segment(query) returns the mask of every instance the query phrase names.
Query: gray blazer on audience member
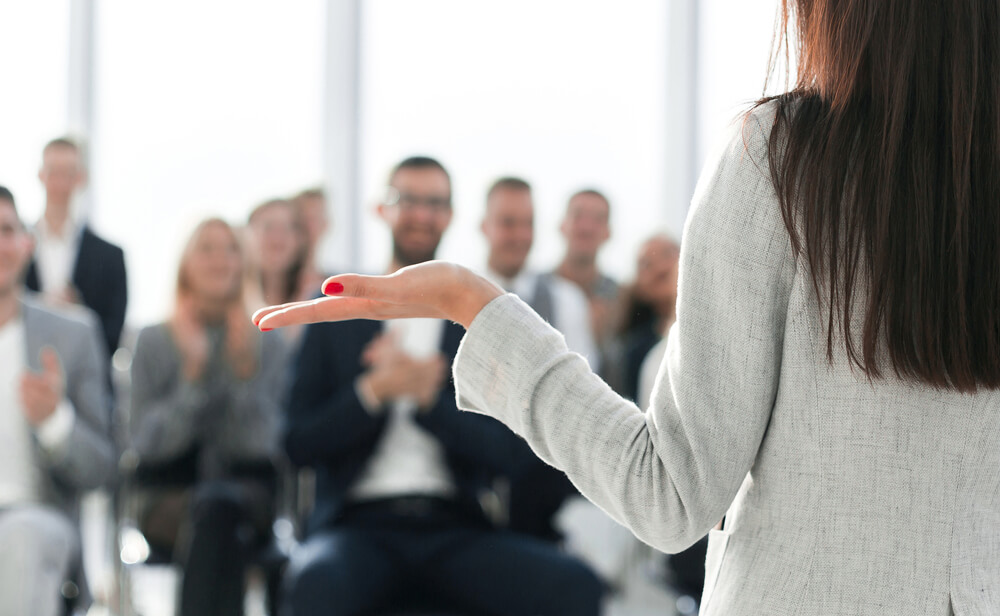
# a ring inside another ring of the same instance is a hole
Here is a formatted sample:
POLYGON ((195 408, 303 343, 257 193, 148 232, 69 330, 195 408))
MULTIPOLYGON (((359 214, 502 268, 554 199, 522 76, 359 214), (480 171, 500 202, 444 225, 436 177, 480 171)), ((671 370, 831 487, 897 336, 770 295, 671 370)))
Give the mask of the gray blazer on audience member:
POLYGON ((241 380, 234 376, 223 359, 224 332, 221 328, 209 329, 210 356, 203 377, 192 384, 181 377, 182 361, 169 326, 164 323, 144 328, 139 334, 132 365, 132 404, 130 426, 132 444, 143 463, 167 463, 198 446, 203 478, 226 475, 226 466, 232 463, 272 459, 278 453, 279 423, 282 417, 280 403, 284 390, 286 369, 285 344, 278 331, 261 334, 257 351, 259 362, 257 374, 250 380, 241 380))
POLYGON ((565 471, 584 494, 652 545, 672 553, 691 545, 726 515, 725 529, 711 532, 702 615, 1000 615, 1000 390, 966 395, 893 379, 870 382, 839 356, 831 366, 826 357, 825 319, 806 267, 794 256, 769 175, 766 150, 773 112, 765 107, 749 118, 745 138, 740 134, 699 183, 682 244, 677 319, 647 412, 619 398, 565 347, 562 338, 512 295, 489 303, 471 325, 454 365, 460 407, 494 415, 524 437, 542 458, 565 471))
POLYGON ((63 510, 72 518, 77 517, 78 493, 105 486, 113 479, 117 466, 109 428, 111 413, 110 397, 107 390, 107 362, 98 333, 96 317, 84 309, 55 312, 27 296, 20 301, 24 326, 26 361, 31 370, 41 371, 41 350, 51 346, 59 356, 65 376, 65 395, 74 408, 75 416, 72 432, 64 445, 52 452, 45 452, 37 443, 35 449, 38 466, 43 470, 43 497, 46 502, 63 510))

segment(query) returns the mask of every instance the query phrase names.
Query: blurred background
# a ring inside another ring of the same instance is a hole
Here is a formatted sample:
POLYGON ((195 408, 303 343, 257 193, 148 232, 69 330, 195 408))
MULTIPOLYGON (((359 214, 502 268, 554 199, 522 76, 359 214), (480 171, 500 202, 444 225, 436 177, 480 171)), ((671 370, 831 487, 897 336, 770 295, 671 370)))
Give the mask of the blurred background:
POLYGON ((694 184, 707 154, 738 112, 762 93, 776 7, 776 0, 628 0, 621 2, 578 0, 467 2, 458 0, 299 0, 280 4, 255 0, 177 0, 164 4, 121 0, 0 0, 0 84, 0 181, 16 193, 25 221, 34 222, 43 210, 43 193, 37 177, 42 146, 55 135, 70 134, 87 142, 91 181, 82 202, 96 231, 125 249, 130 290, 127 323, 136 327, 165 317, 172 303, 171 284, 183 239, 196 221, 214 213, 241 224, 256 203, 318 185, 327 189, 333 226, 323 244, 321 263, 328 270, 382 271, 388 251, 388 234, 372 212, 392 164, 417 152, 439 158, 453 175, 456 217, 439 256, 479 267, 486 255, 479 227, 487 187, 499 175, 521 175, 534 184, 537 211, 536 241, 531 260, 538 269, 550 269, 564 249, 557 227, 569 195, 581 187, 599 187, 612 201, 612 240, 600 256, 603 269, 624 280, 632 276, 638 244, 656 229, 680 235, 694 184))
MULTIPOLYGON (((712 149, 725 139, 735 118, 763 93, 778 0, 505 0, 501 2, 454 0, 296 0, 279 4, 257 0, 175 0, 171 3, 118 0, 0 0, 0 85, 0 183, 14 191, 23 220, 33 225, 43 213, 45 195, 38 177, 43 145, 64 134, 84 142, 90 182, 75 204, 96 232, 124 249, 129 286, 125 341, 142 327, 167 318, 174 307, 174 281, 183 244, 197 221, 215 215, 241 227, 255 205, 313 188, 324 189, 331 226, 319 249, 319 270, 381 272, 388 266, 390 235, 374 212, 392 165, 411 155, 438 158, 452 174, 454 219, 437 256, 482 269, 488 248, 480 230, 487 188, 500 176, 520 176, 532 183, 535 208, 535 241, 528 265, 538 271, 551 271, 566 250, 559 228, 569 196, 583 188, 597 188, 611 199, 611 240, 600 253, 599 269, 622 281, 634 280, 640 244, 658 231, 679 239, 698 175, 712 149)), ((97 499, 85 515, 85 562, 97 600, 92 615, 121 613, 116 549, 127 566, 147 558, 131 556, 129 538, 107 523, 114 505, 97 499)), ((177 578, 151 567, 144 578, 133 576, 135 613, 168 614, 177 578)), ((639 596, 639 603, 660 615, 663 598, 639 596)), ((129 356, 114 365, 127 380, 129 356)), ((633 606, 612 614, 646 614, 633 606)), ((595 534, 613 537, 620 530, 608 527, 595 534)), ((585 535, 603 521, 586 521, 585 535)))

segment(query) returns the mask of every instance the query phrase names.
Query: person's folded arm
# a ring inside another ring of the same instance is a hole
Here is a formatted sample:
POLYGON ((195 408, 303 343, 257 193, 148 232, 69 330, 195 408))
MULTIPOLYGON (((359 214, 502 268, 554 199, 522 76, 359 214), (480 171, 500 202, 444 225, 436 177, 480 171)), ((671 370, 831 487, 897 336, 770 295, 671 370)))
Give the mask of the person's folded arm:
POLYGON ((454 365, 460 407, 496 416, 525 438, 540 458, 565 471, 581 492, 651 545, 668 552, 681 551, 699 539, 724 515, 752 466, 769 422, 778 387, 787 304, 795 271, 794 257, 766 168, 765 132, 753 125, 746 153, 742 136, 736 137, 718 164, 700 183, 685 231, 682 251, 677 316, 650 409, 644 412, 618 396, 590 371, 584 359, 568 351, 561 337, 512 295, 496 298, 473 320, 454 365))

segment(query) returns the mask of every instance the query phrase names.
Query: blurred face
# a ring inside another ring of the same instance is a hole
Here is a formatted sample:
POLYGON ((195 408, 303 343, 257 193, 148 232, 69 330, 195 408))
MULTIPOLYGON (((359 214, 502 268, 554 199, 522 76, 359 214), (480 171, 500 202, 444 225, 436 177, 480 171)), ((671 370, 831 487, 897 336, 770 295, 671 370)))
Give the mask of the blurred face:
POLYGON ((85 177, 78 152, 72 148, 64 146, 51 146, 43 152, 42 166, 39 172, 39 178, 45 189, 47 198, 50 202, 63 203, 68 203, 74 192, 83 186, 85 177))
POLYGON ((301 198, 300 202, 302 219, 309 247, 315 246, 319 241, 327 229, 328 223, 325 198, 317 196, 301 198))
POLYGON ((274 204, 257 212, 249 226, 260 269, 269 272, 287 272, 302 254, 304 238, 293 209, 290 204, 274 204))
POLYGON ((20 286, 20 275, 27 262, 32 249, 30 238, 22 226, 17 216, 13 205, 8 200, 0 199, 0 295, 8 295, 20 286))
POLYGON ((489 266, 501 275, 510 278, 516 276, 523 268, 533 242, 533 205, 530 192, 516 189, 501 189, 494 192, 488 201, 486 215, 482 224, 482 230, 489 244, 489 266))
POLYGON ((660 309, 672 310, 677 293, 679 256, 679 249, 670 239, 658 237, 649 240, 643 244, 640 250, 637 267, 636 286, 636 292, 639 297, 660 309))
POLYGON ((194 297, 207 302, 225 302, 235 299, 239 286, 242 269, 242 256, 231 231, 220 224, 210 224, 202 229, 190 248, 185 260, 185 273, 191 293, 194 297))
POLYGON ((378 213, 390 225, 393 241, 394 258, 402 267, 433 259, 442 237, 452 218, 450 183, 446 175, 436 168, 415 169, 403 169, 397 172, 391 183, 391 198, 379 206, 378 213))
POLYGON ((561 230, 567 242, 568 253, 572 257, 585 257, 591 259, 595 258, 602 244, 610 238, 609 216, 609 209, 607 203, 600 197, 590 194, 582 194, 573 197, 568 204, 566 215, 561 226, 561 230))

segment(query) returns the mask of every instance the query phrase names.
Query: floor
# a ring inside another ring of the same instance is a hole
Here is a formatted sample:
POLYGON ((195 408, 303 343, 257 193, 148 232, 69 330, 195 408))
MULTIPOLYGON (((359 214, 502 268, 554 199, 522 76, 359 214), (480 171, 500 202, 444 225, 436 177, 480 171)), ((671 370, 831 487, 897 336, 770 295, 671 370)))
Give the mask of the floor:
MULTIPOLYGON (((85 565, 95 599, 95 603, 86 616, 173 616, 179 575, 176 567, 161 565, 143 565, 127 566, 127 576, 122 576, 115 566, 119 548, 112 529, 108 522, 109 499, 100 493, 86 496, 82 506, 82 523, 84 534, 85 565), (122 596, 120 579, 128 579, 126 597, 122 596)), ((617 585, 620 591, 611 597, 605 607, 604 616, 685 616, 696 613, 697 607, 690 601, 680 600, 656 582, 658 576, 649 559, 633 556, 618 564, 617 585)), ((265 616, 264 587, 260 580, 250 578, 246 605, 246 616, 265 616)), ((597 543, 595 547, 606 553, 607 544, 597 543)))

